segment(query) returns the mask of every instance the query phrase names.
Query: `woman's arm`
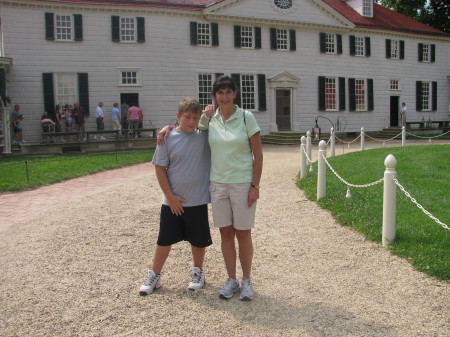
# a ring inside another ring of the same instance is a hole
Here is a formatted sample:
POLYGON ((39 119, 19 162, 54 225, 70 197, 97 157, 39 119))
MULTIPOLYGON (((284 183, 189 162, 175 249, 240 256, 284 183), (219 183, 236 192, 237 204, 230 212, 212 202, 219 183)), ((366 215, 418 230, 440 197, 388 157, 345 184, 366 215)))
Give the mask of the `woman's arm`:
MULTIPOLYGON (((252 185, 259 186, 262 173, 263 161, 263 156, 261 140, 260 132, 256 132, 253 136, 250 137, 250 144, 254 159, 252 185)), ((248 201, 249 208, 259 197, 259 188, 252 187, 249 192, 248 201)))

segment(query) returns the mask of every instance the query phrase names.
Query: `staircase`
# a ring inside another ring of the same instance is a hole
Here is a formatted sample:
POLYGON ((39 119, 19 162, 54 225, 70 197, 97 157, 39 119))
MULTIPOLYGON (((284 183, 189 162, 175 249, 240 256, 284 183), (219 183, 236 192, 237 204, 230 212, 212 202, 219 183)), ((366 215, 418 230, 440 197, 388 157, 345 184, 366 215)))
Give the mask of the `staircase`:
POLYGON ((288 131, 282 131, 280 132, 270 132, 269 135, 262 136, 261 139, 262 143, 266 144, 287 145, 299 145, 301 140, 301 136, 306 136, 305 133, 296 132, 288 131))
POLYGON ((388 139, 392 138, 397 135, 400 135, 395 139, 401 139, 401 136, 402 128, 398 127, 392 127, 388 128, 385 128, 375 134, 374 138, 383 138, 388 139))

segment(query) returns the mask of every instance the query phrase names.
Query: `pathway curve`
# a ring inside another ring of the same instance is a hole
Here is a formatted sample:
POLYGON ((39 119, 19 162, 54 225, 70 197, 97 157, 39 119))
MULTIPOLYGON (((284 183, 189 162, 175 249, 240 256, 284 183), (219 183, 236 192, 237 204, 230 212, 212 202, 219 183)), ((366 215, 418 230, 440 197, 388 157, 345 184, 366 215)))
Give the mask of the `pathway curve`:
POLYGON ((175 245, 163 271, 163 286, 151 296, 141 297, 137 293, 151 258, 156 237, 161 194, 150 164, 146 164, 97 174, 31 191, 0 195, 0 208, 14 207, 14 213, 25 213, 24 205, 36 205, 24 218, 15 218, 5 224, 5 215, 1 218, 0 261, 0 336, 302 336, 449 336, 450 285, 433 279, 414 270, 408 262, 392 255, 381 245, 366 241, 358 234, 337 224, 329 213, 308 200, 295 184, 299 161, 299 147, 264 146, 264 168, 261 194, 254 233, 255 253, 253 279, 256 295, 252 302, 242 302, 236 297, 227 301, 218 299, 217 292, 226 279, 217 230, 212 230, 214 244, 208 250, 205 265, 207 280, 206 288, 196 293, 185 290, 189 281, 190 249, 186 243, 175 245), (46 202, 41 200, 49 197, 49 192, 55 200, 46 202))

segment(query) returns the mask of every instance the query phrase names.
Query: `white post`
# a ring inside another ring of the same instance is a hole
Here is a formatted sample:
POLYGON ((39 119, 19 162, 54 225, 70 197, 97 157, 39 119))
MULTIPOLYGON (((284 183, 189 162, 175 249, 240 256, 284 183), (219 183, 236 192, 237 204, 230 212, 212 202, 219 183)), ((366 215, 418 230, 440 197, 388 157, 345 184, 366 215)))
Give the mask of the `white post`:
POLYGON ((331 128, 330 131, 330 142, 331 144, 330 157, 334 157, 335 155, 335 135, 334 128, 331 128))
POLYGON ((382 245, 385 246, 389 245, 393 243, 395 239, 396 215, 396 185, 392 178, 396 178, 396 172, 395 170, 397 161, 393 155, 389 154, 386 158, 384 162, 386 169, 384 175, 384 183, 383 206, 383 216, 382 239, 382 245))
POLYGON ((361 151, 364 151, 365 147, 365 138, 364 129, 365 128, 361 127, 361 151))
POLYGON ((323 139, 319 142, 318 161, 318 168, 317 189, 317 200, 318 200, 326 196, 326 165, 325 161, 323 157, 324 155, 326 158, 326 143, 323 139))
MULTIPOLYGON (((7 154, 8 155, 12 154, 11 147, 11 109, 3 104, 3 102, 0 102, 1 106, 0 109, 2 109, 2 115, 3 115, 2 119, 3 131, 3 154, 7 154)), ((0 101, 2 101, 1 98, 0 101)))
POLYGON ((305 154, 306 148, 306 138, 307 137, 303 136, 301 138, 300 153, 301 151, 300 162, 300 166, 301 178, 305 178, 307 175, 307 165, 306 152, 305 154))
POLYGON ((402 128, 402 146, 403 148, 406 144, 406 130, 404 125, 402 128))
MULTIPOLYGON (((311 136, 311 132, 309 131, 307 131, 306 136, 307 137, 306 142, 306 151, 309 159, 310 158, 312 161, 312 153, 311 136)), ((308 159, 307 162, 308 165, 310 163, 308 159)))

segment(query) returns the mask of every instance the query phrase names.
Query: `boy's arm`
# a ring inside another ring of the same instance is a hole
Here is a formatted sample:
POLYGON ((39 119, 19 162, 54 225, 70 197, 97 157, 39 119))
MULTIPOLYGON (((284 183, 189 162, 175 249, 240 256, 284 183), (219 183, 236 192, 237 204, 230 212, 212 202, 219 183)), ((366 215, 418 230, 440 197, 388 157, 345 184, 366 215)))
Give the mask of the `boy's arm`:
POLYGON ((172 213, 176 215, 181 215, 184 211, 181 203, 187 201, 182 198, 173 194, 168 178, 167 173, 166 167, 162 166, 155 165, 155 173, 160 186, 163 192, 168 200, 172 213))

